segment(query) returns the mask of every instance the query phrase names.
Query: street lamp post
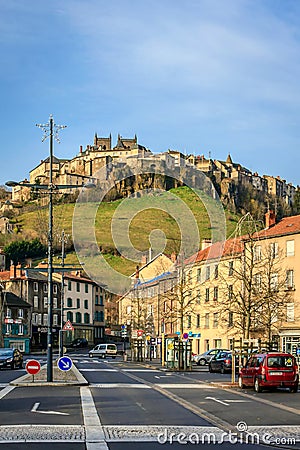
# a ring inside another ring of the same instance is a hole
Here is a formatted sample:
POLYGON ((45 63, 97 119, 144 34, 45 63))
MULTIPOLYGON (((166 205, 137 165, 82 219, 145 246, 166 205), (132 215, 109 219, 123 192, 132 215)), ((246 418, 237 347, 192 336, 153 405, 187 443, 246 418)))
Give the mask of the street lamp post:
MULTIPOLYGON (((37 126, 43 129, 44 133, 42 142, 49 137, 50 139, 49 173, 49 180, 48 184, 19 183, 14 181, 9 181, 4 184, 10 187, 21 186, 47 190, 49 195, 49 210, 48 233, 48 265, 47 269, 48 277, 48 292, 47 337, 47 382, 53 382, 53 337, 52 333, 53 321, 53 259, 53 192, 62 189, 78 189, 79 185, 53 185, 53 136, 59 143, 58 133, 60 129, 66 128, 66 125, 58 125, 54 123, 53 116, 50 114, 49 123, 43 124, 37 124, 37 126)), ((94 188, 96 185, 90 182, 80 187, 85 188, 94 188)))

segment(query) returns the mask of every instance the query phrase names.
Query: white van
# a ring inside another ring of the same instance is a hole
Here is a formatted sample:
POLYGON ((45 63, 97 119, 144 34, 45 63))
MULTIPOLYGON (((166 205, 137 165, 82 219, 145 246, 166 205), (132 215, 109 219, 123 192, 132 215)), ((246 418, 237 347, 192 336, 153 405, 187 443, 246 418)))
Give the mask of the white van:
POLYGON ((117 346, 114 344, 97 344, 93 349, 89 351, 89 357, 91 358, 96 357, 100 358, 111 357, 115 360, 117 353, 117 346))

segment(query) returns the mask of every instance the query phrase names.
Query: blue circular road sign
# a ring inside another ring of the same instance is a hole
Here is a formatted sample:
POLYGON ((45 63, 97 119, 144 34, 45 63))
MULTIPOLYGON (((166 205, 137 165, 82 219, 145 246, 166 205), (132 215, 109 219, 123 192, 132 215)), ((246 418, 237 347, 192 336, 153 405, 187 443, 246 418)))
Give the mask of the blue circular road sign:
POLYGON ((62 371, 66 371, 70 370, 73 364, 72 360, 71 358, 67 356, 62 356, 64 357, 60 357, 57 363, 58 368, 62 371))

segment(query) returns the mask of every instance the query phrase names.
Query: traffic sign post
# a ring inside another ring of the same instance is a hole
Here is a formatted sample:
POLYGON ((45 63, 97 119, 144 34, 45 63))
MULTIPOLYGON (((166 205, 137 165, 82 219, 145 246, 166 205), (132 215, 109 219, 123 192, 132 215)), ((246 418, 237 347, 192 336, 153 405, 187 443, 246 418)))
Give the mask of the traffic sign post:
POLYGON ((34 375, 38 373, 40 371, 41 367, 40 363, 36 360, 28 360, 26 363, 25 370, 26 368, 27 373, 32 375, 33 377, 33 383, 34 381, 34 375))
POLYGON ((59 358, 57 362, 57 367, 58 365, 59 370, 64 371, 69 371, 72 367, 73 363, 71 358, 67 356, 62 356, 64 357, 59 358))

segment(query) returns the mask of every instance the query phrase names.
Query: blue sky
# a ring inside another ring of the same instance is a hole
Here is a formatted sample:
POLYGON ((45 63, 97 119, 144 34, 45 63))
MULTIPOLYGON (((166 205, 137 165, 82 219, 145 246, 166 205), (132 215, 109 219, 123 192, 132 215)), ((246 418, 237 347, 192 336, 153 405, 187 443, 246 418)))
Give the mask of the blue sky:
POLYGON ((92 144, 95 131, 100 136, 107 136, 111 133, 115 145, 118 133, 125 137, 131 137, 137 134, 139 142, 155 152, 177 149, 187 153, 203 154, 218 159, 225 159, 230 151, 233 160, 260 174, 278 175, 295 185, 300 184, 300 89, 300 2, 295 0, 79 0, 0 0, 0 16, 1 170, 0 185, 11 179, 22 180, 49 152, 49 142, 41 143, 42 133, 34 124, 47 122, 52 113, 56 123, 69 126, 60 133, 61 143, 55 145, 54 152, 57 157, 70 158, 77 154, 80 145, 92 144))

